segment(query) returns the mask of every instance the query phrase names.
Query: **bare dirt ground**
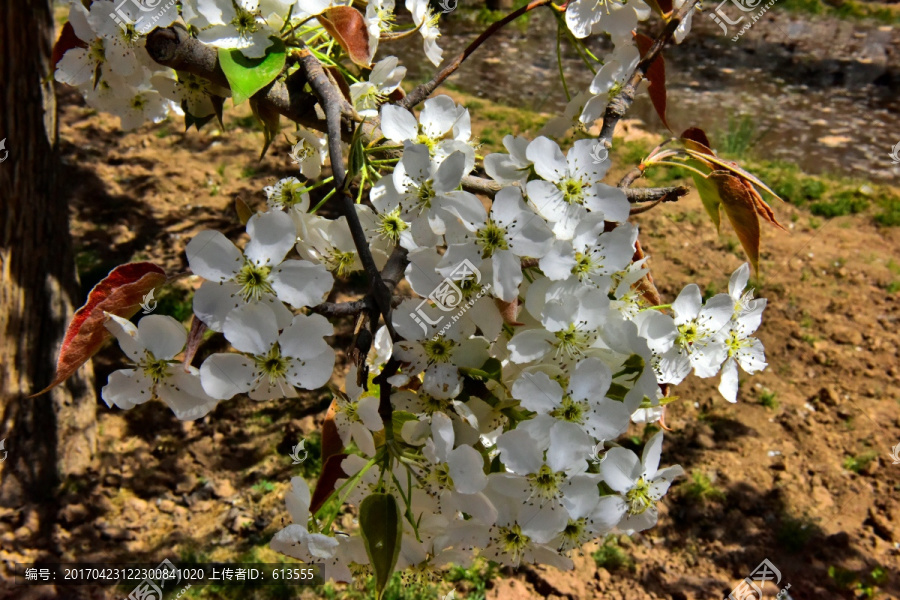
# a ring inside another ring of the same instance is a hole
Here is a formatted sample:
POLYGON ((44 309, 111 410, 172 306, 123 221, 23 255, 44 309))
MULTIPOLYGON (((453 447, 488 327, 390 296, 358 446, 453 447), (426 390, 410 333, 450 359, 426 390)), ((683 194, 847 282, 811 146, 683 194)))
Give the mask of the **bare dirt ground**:
MULTIPOLYGON (((486 583, 488 598, 722 599, 765 558, 778 567, 793 599, 872 597, 900 599, 900 468, 888 454, 900 440, 900 228, 878 228, 866 214, 815 221, 806 211, 784 204, 773 206, 781 223, 790 224, 790 236, 765 229, 758 292, 769 301, 760 335, 770 364, 765 372, 743 381, 738 404, 730 405, 715 392, 715 382, 693 378, 676 390, 681 399, 668 409, 663 464, 682 463, 689 475, 665 498, 659 526, 628 541, 610 540, 595 561, 590 547, 571 573, 529 568, 503 572, 486 583)), ((124 413, 99 403, 100 443, 95 471, 65 486, 60 523, 52 541, 69 561, 138 562, 201 556, 211 560, 274 559, 264 548, 287 517, 282 499, 290 477, 299 473, 286 454, 294 443, 315 431, 318 412, 330 401, 327 393, 305 394, 297 401, 254 402, 245 398, 222 403, 211 416, 194 423, 179 423, 161 403, 149 403, 124 413)), ((72 223, 83 279, 88 287, 115 265, 135 259, 154 260, 172 274, 184 273, 183 245, 201 228, 218 228, 234 239, 241 230, 232 205, 238 196, 255 208, 264 202, 262 187, 293 172, 285 139, 277 140, 264 160, 257 162, 262 136, 245 120, 226 117, 226 131, 218 135, 213 128, 183 134, 175 121, 122 134, 114 118, 91 111, 73 95, 62 92, 61 141, 73 195, 72 223)), ((678 203, 636 217, 660 292, 670 302, 685 283, 695 281, 711 293, 726 289, 729 274, 744 260, 731 235, 718 236, 695 194, 678 203)), ((47 540, 33 540, 29 510, 0 513, 0 558, 6 566, 46 556, 47 540)), ((98 385, 123 361, 112 344, 94 359, 98 385)), ((472 583, 457 583, 458 597, 475 594, 472 583)), ((346 346, 350 336, 344 329, 334 338, 335 347, 346 346)), ((184 276, 172 285, 188 290, 195 282, 184 276)))

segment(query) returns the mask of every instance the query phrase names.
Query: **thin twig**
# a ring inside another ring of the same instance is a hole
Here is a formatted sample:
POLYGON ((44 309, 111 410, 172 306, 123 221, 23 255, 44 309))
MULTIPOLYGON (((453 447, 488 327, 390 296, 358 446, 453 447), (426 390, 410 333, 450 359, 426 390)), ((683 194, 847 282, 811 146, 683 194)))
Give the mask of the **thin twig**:
POLYGON ((405 97, 396 104, 409 110, 428 98, 435 89, 459 68, 465 59, 469 56, 485 41, 505 25, 522 15, 538 7, 550 4, 552 0, 533 0, 528 4, 514 11, 498 21, 492 24, 447 65, 436 74, 431 80, 416 87, 405 97))
POLYGON ((690 190, 684 186, 675 186, 677 187, 654 188, 627 188, 623 190, 630 203, 655 202, 673 202, 688 194, 690 190))
POLYGON ((699 0, 688 0, 677 11, 673 13, 662 32, 654 41, 651 47, 638 64, 630 77, 628 82, 617 95, 611 99, 607 105, 600 133, 598 139, 609 149, 612 145, 613 133, 619 121, 629 110, 633 102, 637 87, 646 74, 650 67, 660 54, 665 45, 669 42, 687 14, 695 8, 699 0))

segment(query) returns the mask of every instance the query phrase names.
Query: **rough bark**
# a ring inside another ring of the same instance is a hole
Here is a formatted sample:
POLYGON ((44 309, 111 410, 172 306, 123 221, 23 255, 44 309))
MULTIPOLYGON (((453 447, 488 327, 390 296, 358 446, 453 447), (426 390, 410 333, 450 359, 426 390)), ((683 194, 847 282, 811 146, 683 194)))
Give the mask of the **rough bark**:
POLYGON ((67 323, 80 299, 68 219, 66 187, 58 181, 59 158, 56 149, 57 132, 55 95, 52 85, 51 51, 54 32, 50 0, 0 2, 0 139, 6 138, 7 159, 0 164, 0 439, 5 439, 6 458, 0 465, 0 507, 41 506, 40 531, 29 532, 43 539, 52 523, 52 495, 62 478, 83 473, 89 464, 96 445, 96 404, 91 366, 86 364, 74 377, 51 392, 32 400, 25 397, 49 384, 55 369, 55 358, 67 323))

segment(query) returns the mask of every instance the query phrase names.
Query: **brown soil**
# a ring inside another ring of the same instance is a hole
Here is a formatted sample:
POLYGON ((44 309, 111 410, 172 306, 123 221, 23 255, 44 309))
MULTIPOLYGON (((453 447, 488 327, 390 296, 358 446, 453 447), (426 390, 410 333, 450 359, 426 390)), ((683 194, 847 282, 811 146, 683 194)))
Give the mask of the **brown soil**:
MULTIPOLYGON (((865 576, 880 565, 887 574, 878 598, 900 598, 900 465, 893 465, 888 452, 900 441, 900 332, 900 294, 888 285, 900 281, 900 229, 880 229, 866 216, 844 217, 818 223, 791 205, 774 206, 780 222, 790 223, 791 235, 765 230, 758 293, 770 301, 759 336, 766 346, 769 369, 743 382, 739 402, 732 406, 716 394, 716 382, 691 379, 676 390, 681 399, 668 410, 663 464, 678 463, 712 482, 705 495, 690 486, 690 477, 664 500, 659 526, 621 545, 627 559, 622 567, 597 568, 588 548, 571 573, 528 568, 505 574, 488 585, 487 598, 722 599, 766 557, 778 567, 793 599, 850 598, 865 592, 841 589, 829 574, 830 566, 865 576), (859 459, 858 473, 848 468, 850 456, 859 459)), ((293 401, 254 402, 245 398, 222 403, 212 416, 195 423, 179 423, 160 402, 123 412, 97 404, 101 436, 95 471, 65 486, 60 523, 50 543, 64 549, 63 560, 129 562, 177 559, 195 552, 215 560, 235 560, 253 550, 257 559, 275 558, 261 549, 287 518, 282 496, 295 469, 286 455, 293 443, 312 432, 329 395, 321 392, 293 401)), ((256 162, 262 136, 244 122, 226 118, 227 132, 216 136, 211 128, 183 135, 175 122, 121 134, 115 118, 88 110, 72 93, 62 97, 61 140, 73 193, 72 226, 88 285, 117 264, 140 258, 156 261, 170 273, 184 273, 183 246, 198 229, 217 228, 233 238, 241 231, 232 204, 238 196, 254 207, 264 202, 262 187, 292 172, 286 140, 277 140, 264 160, 256 162)), ((703 215, 699 199, 693 194, 679 203, 636 217, 660 292, 669 300, 690 280, 724 290, 730 273, 745 259, 728 233, 720 238, 703 215)), ((48 540, 33 540, 32 511, 0 512, 0 559, 7 565, 47 557, 48 540)), ((98 383, 122 363, 118 349, 111 345, 94 360, 98 383)), ((79 593, 102 599, 106 591, 79 589, 79 593)), ((335 338, 336 347, 348 347, 345 330, 335 338)), ((35 597, 7 587, 6 597, 35 597)), ((184 277, 172 285, 190 287, 193 280, 184 277)), ((60 597, 76 597, 72 588, 63 588, 60 597)))

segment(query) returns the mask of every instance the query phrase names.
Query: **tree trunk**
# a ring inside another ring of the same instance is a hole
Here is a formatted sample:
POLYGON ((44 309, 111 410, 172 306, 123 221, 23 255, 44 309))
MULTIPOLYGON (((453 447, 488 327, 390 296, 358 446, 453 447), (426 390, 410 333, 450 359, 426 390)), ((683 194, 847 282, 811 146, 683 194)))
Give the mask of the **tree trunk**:
MULTIPOLYGON (((96 400, 90 363, 64 384, 35 399, 25 398, 49 384, 55 370, 55 358, 74 305, 81 304, 69 227, 66 186, 57 186, 58 171, 56 105, 52 79, 51 51, 54 33, 51 0, 0 1, 0 136, 6 147, 0 154, 0 192, 0 439, 5 439, 5 450, 0 453, 0 506, 15 507, 30 505, 46 515, 54 503, 48 502, 62 478, 83 473, 90 462, 96 443, 96 400)), ((42 517, 39 530, 30 534, 46 534, 51 523, 42 517)))

